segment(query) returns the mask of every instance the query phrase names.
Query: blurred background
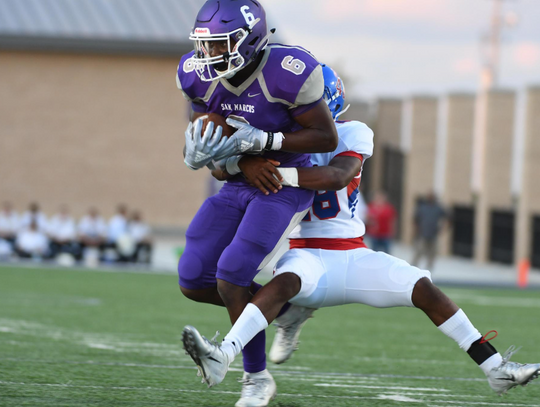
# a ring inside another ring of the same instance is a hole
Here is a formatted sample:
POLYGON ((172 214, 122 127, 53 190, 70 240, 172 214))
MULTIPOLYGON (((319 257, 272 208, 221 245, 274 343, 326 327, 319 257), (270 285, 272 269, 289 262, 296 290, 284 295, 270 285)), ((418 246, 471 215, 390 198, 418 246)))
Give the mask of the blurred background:
MULTIPOLYGON (((489 270, 507 274, 517 269, 540 268, 540 40, 540 7, 537 0, 333 0, 263 0, 270 26, 278 28, 274 41, 303 46, 338 71, 345 83, 347 101, 352 104, 344 119, 365 121, 375 132, 375 154, 365 165, 361 186, 372 235, 376 235, 376 192, 385 192, 385 201, 394 211, 386 238, 397 242, 396 253, 410 261, 422 251, 419 246, 425 205, 436 203, 442 210, 435 245, 450 269, 475 270, 493 265, 505 265, 489 270)), ((181 251, 185 229, 204 199, 217 189, 206 171, 189 171, 183 163, 182 151, 189 107, 174 83, 179 57, 193 48, 187 38, 203 0, 0 0, 0 200, 3 204, 0 226, 5 261, 21 257, 56 259, 63 252, 80 261, 137 262, 172 270, 181 251), (32 230, 26 241, 37 253, 19 248, 17 257, 8 250, 22 227, 32 230), (132 239, 117 240, 128 229, 132 239), (56 247, 46 255, 42 247, 56 247), (108 244, 114 240, 120 252, 108 244)))

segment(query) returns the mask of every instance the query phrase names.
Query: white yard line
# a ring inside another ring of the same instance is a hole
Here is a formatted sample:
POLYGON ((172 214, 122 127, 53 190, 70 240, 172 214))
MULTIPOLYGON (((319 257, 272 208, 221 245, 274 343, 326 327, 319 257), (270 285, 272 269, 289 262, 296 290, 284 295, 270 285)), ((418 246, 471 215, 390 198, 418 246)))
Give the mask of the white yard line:
MULTIPOLYGON (((464 360, 445 360, 429 359, 399 358, 377 357, 355 356, 348 359, 350 360, 366 362, 373 362, 378 363, 382 362, 386 363, 391 362, 396 362, 426 364, 445 364, 449 365, 462 364, 460 365, 470 364, 470 361, 464 360)), ((336 356, 327 355, 305 354, 303 352, 302 357, 318 359, 330 359, 334 360, 336 356)))
MULTIPOLYGON (((431 376, 416 376, 402 375, 380 374, 344 373, 309 371, 310 372, 295 370, 277 370, 269 368, 273 375, 284 376, 300 376, 305 380, 312 377, 314 381, 327 380, 331 381, 340 380, 353 379, 357 378, 366 380, 387 379, 403 379, 426 380, 461 381, 470 381, 485 382, 487 379, 477 378, 447 377, 431 376)), ((0 358, 2 360, 17 362, 38 363, 65 364, 83 364, 92 365, 115 366, 163 369, 195 370, 195 365, 169 365, 149 364, 131 363, 109 362, 85 361, 53 360, 16 358, 0 358)), ((229 371, 244 371, 240 368, 230 368, 229 371)))
MULTIPOLYGON (((454 394, 432 393, 428 393, 406 392, 386 392, 385 394, 406 396, 421 397, 419 396, 429 397, 433 397, 456 398, 470 398, 485 399, 487 396, 475 395, 466 395, 464 394, 460 395, 454 394)), ((350 393, 354 393, 365 394, 366 390, 361 391, 350 390, 346 390, 350 393)))
POLYGON ((390 386, 377 386, 357 384, 357 385, 342 384, 332 383, 318 383, 313 386, 320 387, 329 387, 352 388, 360 388, 373 389, 396 390, 405 390, 416 391, 414 390, 422 391, 445 392, 451 392, 447 389, 433 388, 418 388, 412 387, 390 386))
MULTIPOLYGON (((385 399, 404 402, 424 403, 444 403, 454 405, 479 405, 498 406, 521 407, 540 407, 538 404, 498 403, 460 401, 438 400, 427 401, 409 398, 404 396, 392 394, 380 394, 376 397, 370 396, 352 396, 330 395, 298 394, 280 393, 280 397, 338 399, 365 400, 383 400, 385 399)), ((20 382, 0 381, 0 385, 11 386, 29 386, 44 387, 67 388, 94 389, 100 390, 139 391, 147 392, 148 391, 164 391, 184 393, 207 394, 222 394, 239 395, 240 392, 223 391, 215 390, 196 390, 146 387, 120 386, 77 385, 57 383, 32 383, 20 382)))

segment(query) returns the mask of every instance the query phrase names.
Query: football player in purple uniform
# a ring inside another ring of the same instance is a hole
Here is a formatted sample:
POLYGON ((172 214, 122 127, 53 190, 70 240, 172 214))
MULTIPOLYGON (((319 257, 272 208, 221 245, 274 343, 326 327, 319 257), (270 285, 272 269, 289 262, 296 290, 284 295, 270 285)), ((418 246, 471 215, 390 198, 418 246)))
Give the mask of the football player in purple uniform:
MULTIPOLYGON (((195 51, 183 56, 178 67, 177 84, 192 107, 191 123, 186 132, 185 164, 194 170, 207 166, 214 168, 219 160, 233 173, 242 153, 259 154, 289 167, 311 166, 309 153, 334 151, 339 141, 330 111, 322 98, 324 82, 321 66, 309 52, 300 47, 268 43, 269 37, 264 9, 257 0, 209 0, 200 8, 190 39, 195 42, 195 51), (228 118, 226 122, 238 129, 230 138, 219 141, 222 128, 208 124, 203 136, 201 117, 208 113, 216 113, 228 118)), ((228 180, 217 195, 206 200, 192 221, 186 233, 186 247, 178 266, 180 289, 185 296, 196 301, 226 306, 233 324, 260 286, 253 282, 254 277, 270 260, 282 241, 306 214, 313 201, 313 191, 297 188, 285 188, 278 194, 266 195, 251 185, 240 174, 228 180)), ((262 331, 243 350, 245 371, 241 398, 235 406, 266 406, 276 393, 275 382, 266 369, 265 337, 262 331)), ((207 367, 192 351, 193 338, 188 331, 183 333, 184 346, 198 365, 208 386, 215 384, 208 380, 207 367)))
MULTIPOLYGON (((274 363, 284 363, 296 349, 301 327, 317 308, 356 303, 380 308, 393 307, 415 307, 423 311, 440 331, 455 341, 479 366, 486 375, 490 387, 500 395, 519 385, 525 385, 540 375, 540 364, 524 364, 508 361, 516 349, 512 346, 503 357, 486 341, 461 309, 432 283, 429 271, 419 269, 396 257, 368 249, 363 242, 364 224, 355 214, 357 193, 363 162, 373 154, 373 132, 364 124, 356 121, 336 122, 340 143, 334 152, 312 155, 313 168, 298 169, 274 167, 261 158, 245 157, 239 164, 246 178, 263 191, 275 190, 278 174, 284 178, 283 185, 309 188, 318 191, 311 210, 301 224, 290 236, 290 250, 283 255, 275 267, 273 280, 258 291, 225 338, 221 346, 205 341, 194 327, 185 327, 198 337, 200 359, 206 359, 215 383, 223 380, 228 367, 245 343, 275 319, 278 327, 269 356, 274 363), (278 316, 279 309, 288 301, 293 304, 282 316, 278 316)), ((340 114, 344 103, 343 85, 337 74, 327 66, 323 66, 325 81, 325 98, 335 119, 340 114)))

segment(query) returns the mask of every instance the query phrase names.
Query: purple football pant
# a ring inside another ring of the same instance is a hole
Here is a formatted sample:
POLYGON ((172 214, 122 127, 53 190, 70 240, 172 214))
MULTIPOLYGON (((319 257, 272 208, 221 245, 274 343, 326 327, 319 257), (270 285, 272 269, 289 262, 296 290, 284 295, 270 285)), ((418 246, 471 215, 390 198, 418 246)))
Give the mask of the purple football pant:
MULTIPOLYGON (((182 287, 193 290, 216 287, 218 278, 239 286, 250 286, 255 276, 272 258, 279 245, 305 215, 305 211, 311 206, 314 193, 303 189, 286 187, 276 194, 265 195, 255 188, 240 182, 227 182, 218 194, 207 199, 203 204, 192 221, 186 233, 186 246, 178 264, 179 283, 182 287)), ((243 350, 245 372, 255 373, 265 369, 266 365, 265 344, 265 332, 261 331, 243 350)))

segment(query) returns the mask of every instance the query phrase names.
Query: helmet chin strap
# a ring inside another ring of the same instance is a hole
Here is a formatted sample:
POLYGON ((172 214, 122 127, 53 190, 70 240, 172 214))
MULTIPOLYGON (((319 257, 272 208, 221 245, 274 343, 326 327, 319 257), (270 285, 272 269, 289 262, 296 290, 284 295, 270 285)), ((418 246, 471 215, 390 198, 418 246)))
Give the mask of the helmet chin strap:
POLYGON ((352 105, 348 104, 346 108, 341 111, 342 112, 337 113, 334 119, 335 122, 337 120, 339 116, 343 115, 350 107, 352 105))

